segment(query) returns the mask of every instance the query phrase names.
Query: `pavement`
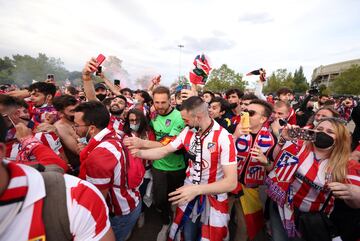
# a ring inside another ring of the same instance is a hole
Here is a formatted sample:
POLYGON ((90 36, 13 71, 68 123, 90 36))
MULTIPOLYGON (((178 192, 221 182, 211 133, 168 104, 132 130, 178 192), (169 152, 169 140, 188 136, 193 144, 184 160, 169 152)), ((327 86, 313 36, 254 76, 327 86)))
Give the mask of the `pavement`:
POLYGON ((136 225, 130 238, 128 241, 156 241, 157 235, 160 230, 162 226, 162 224, 161 219, 159 214, 153 206, 149 207, 151 208, 146 208, 145 211, 145 224, 142 228, 138 228, 137 225, 136 225))

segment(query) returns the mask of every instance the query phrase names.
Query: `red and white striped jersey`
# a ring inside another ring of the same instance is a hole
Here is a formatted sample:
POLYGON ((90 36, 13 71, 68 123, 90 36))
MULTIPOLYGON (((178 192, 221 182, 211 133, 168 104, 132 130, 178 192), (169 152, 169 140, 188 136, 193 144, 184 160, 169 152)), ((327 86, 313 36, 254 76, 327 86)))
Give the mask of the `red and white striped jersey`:
MULTIPOLYGON (((291 186, 290 194, 291 194, 294 206, 300 209, 300 211, 307 212, 313 212, 320 211, 325 201, 329 194, 329 190, 326 189, 325 184, 331 182, 331 180, 327 180, 327 176, 326 167, 328 160, 318 161, 314 158, 313 152, 310 152, 309 154, 303 162, 298 168, 295 174, 295 178, 291 186)), ((360 185, 360 164, 356 165, 349 165, 348 173, 346 181, 351 183, 355 185, 360 185)), ((329 203, 325 209, 325 213, 330 213, 332 210, 334 202, 334 198, 332 198, 329 203)))
MULTIPOLYGON (((98 141, 97 145, 91 150, 85 161, 86 165, 86 180, 90 182, 100 189, 100 190, 109 189, 107 200, 110 211, 116 215, 124 215, 128 214, 138 206, 140 201, 140 194, 138 189, 128 189, 126 186, 126 174, 125 170, 126 158, 119 138, 114 138, 111 131, 105 128, 93 138, 98 141), (108 135, 112 135, 111 139, 108 135)), ((92 144, 90 140, 89 145, 92 144)))
MULTIPOLYGON (((9 185, 5 191, 0 197, 0 219, 5 226, 0 233, 0 240, 15 240, 19 241, 36 240, 45 240, 45 230, 42 218, 42 201, 46 194, 45 186, 41 174, 33 168, 23 165, 10 162, 5 162, 9 171, 10 177, 9 185), (18 210, 15 214, 13 210, 18 210)), ((70 225, 70 231, 73 236, 73 240, 99 240, 108 232, 110 225, 107 207, 102 195, 94 186, 87 182, 75 177, 68 175, 64 175, 66 189, 67 209, 70 225)))
MULTIPOLYGON (((51 149, 58 155, 63 152, 63 148, 59 137, 53 132, 37 132, 39 133, 34 133, 34 137, 42 142, 43 144, 51 149)), ((17 139, 15 139, 6 143, 6 159, 14 161, 16 158, 18 154, 20 148, 20 144, 17 139)), ((29 156, 30 161, 34 160, 36 158, 33 156, 29 156)))
MULTIPOLYGON (((228 133, 228 131, 220 126, 217 122, 213 121, 210 127, 211 129, 209 133, 202 141, 201 179, 200 183, 212 183, 222 179, 224 176, 222 165, 236 165, 236 151, 232 135, 228 133)), ((183 131, 170 143, 177 150, 184 148, 191 154, 195 144, 195 133, 186 126, 183 131)), ((189 161, 188 168, 186 172, 187 177, 185 181, 192 183, 194 178, 198 177, 198 173, 194 165, 193 161, 189 161)))
POLYGON ((115 130, 116 133, 122 136, 123 134, 124 120, 123 120, 119 117, 113 116, 115 115, 110 115, 110 120, 107 128, 110 130, 115 130))

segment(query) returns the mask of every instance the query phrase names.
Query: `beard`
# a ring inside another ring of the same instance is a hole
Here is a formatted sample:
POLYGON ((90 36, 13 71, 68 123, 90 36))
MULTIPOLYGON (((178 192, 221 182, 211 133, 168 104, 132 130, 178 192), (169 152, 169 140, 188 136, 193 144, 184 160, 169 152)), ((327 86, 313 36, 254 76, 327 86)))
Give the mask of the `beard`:
POLYGON ((236 103, 231 103, 233 104, 229 104, 229 108, 232 109, 233 109, 237 108, 238 104, 236 103))
POLYGON ((74 116, 68 115, 64 115, 65 119, 66 119, 71 122, 74 122, 74 116))
POLYGON ((121 115, 123 113, 124 109, 120 109, 117 105, 114 105, 110 107, 109 112, 113 115, 121 115))

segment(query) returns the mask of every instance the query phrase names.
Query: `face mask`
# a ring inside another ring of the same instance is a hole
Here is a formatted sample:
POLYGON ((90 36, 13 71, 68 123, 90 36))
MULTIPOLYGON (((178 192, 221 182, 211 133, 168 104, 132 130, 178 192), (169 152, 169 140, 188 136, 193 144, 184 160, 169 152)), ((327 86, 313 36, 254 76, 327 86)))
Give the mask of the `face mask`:
POLYGON ((99 98, 99 101, 103 101, 106 97, 106 95, 104 94, 97 94, 96 96, 98 100, 99 98))
POLYGON ((138 104, 140 102, 136 99, 134 99, 133 102, 134 105, 138 104))
POLYGON ((329 135, 324 132, 317 132, 314 144, 317 148, 324 149, 326 149, 332 147, 334 144, 334 139, 329 135))
POLYGON ((175 108, 176 108, 179 112, 181 108, 181 104, 177 104, 175 108))
POLYGON ((316 126, 320 123, 316 120, 314 120, 313 123, 314 126, 316 126))
POLYGON ((140 129, 139 128, 140 124, 137 124, 133 125, 135 124, 130 124, 130 129, 131 129, 136 132, 140 129))
POLYGON ((87 145, 88 143, 87 137, 90 129, 90 126, 87 131, 85 136, 80 138, 79 140, 79 144, 80 143, 87 145))

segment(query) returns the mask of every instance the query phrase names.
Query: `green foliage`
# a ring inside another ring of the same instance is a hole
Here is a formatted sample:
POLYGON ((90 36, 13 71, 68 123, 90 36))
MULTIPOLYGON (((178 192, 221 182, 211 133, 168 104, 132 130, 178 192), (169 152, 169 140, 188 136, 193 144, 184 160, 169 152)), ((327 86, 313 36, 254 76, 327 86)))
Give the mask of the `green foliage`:
POLYGON ((207 82, 204 87, 205 90, 207 90, 219 92, 223 92, 229 89, 233 88, 237 88, 243 91, 245 88, 246 82, 242 80, 242 75, 229 68, 226 64, 224 64, 218 69, 214 69, 211 73, 207 82))
POLYGON ((307 90, 309 89, 309 84, 308 86, 307 80, 303 72, 303 67, 301 66, 300 65, 299 70, 295 70, 293 78, 294 88, 294 92, 299 93, 303 93, 307 90))
POLYGON ((331 82, 330 88, 334 93, 339 94, 344 94, 359 95, 360 93, 360 66, 358 65, 353 65, 348 69, 343 72, 331 82))
POLYGON ((38 57, 35 58, 28 55, 13 55, 11 60, 9 57, 0 58, 0 83, 15 83, 20 86, 27 85, 31 84, 32 80, 42 81, 46 79, 48 74, 55 74, 55 80, 65 80, 69 73, 63 66, 65 64, 59 59, 48 57, 44 54, 39 53, 38 57))
POLYGON ((269 79, 267 80, 263 90, 265 94, 266 93, 276 93, 278 89, 285 87, 289 88, 293 90, 297 93, 304 93, 309 87, 309 86, 306 79, 304 75, 302 66, 300 66, 299 70, 295 70, 294 75, 290 72, 287 71, 287 69, 279 69, 272 73, 269 79))

